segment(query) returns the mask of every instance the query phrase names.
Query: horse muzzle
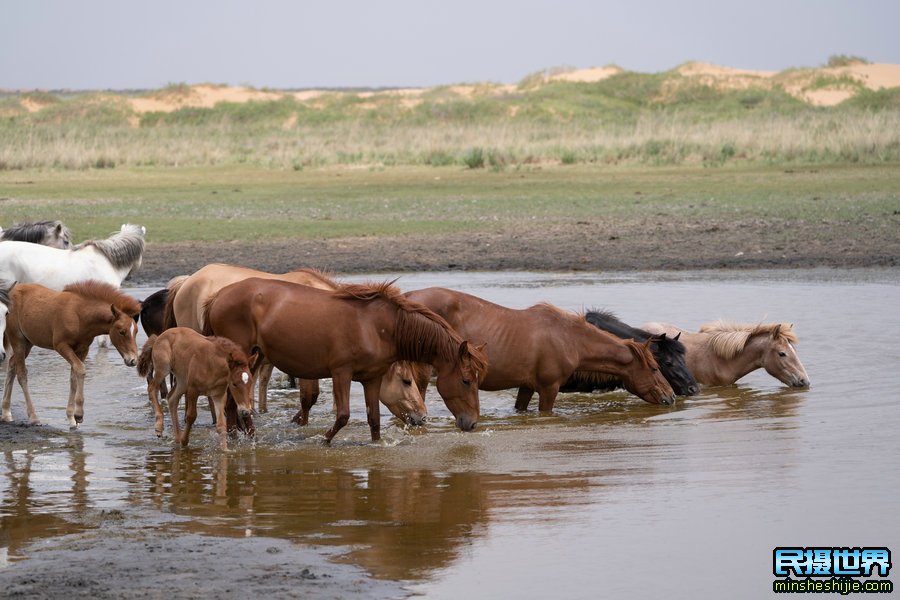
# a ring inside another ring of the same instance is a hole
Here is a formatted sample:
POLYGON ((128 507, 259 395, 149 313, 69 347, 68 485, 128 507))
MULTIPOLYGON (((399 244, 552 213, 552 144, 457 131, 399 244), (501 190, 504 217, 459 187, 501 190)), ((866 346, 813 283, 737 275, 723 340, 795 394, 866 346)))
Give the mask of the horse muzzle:
POLYGON ((126 366, 133 367, 136 365, 137 361, 136 357, 132 356, 127 356, 129 357, 123 357, 124 362, 126 366))
POLYGON ((661 396, 659 400, 659 404, 663 405, 668 406, 674 405, 676 400, 676 396, 672 393, 671 395, 661 396))
POLYGON ((477 423, 477 419, 472 419, 463 415, 461 415, 456 418, 456 425, 460 430, 465 431, 471 431, 475 429, 477 423))
POLYGON ((793 378, 790 384, 792 387, 801 388, 806 388, 810 387, 810 383, 809 379, 801 377, 796 377, 798 378, 793 378))
POLYGON ((406 421, 408 425, 413 426, 421 426, 425 424, 426 420, 426 416, 418 414, 408 413, 406 416, 406 421))

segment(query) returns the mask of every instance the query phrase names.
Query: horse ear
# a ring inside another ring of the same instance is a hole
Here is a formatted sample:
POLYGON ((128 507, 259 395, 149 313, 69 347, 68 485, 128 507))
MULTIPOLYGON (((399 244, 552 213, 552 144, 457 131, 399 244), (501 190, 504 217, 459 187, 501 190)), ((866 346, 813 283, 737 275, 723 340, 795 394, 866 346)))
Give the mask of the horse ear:
POLYGON ((60 236, 62 233, 62 227, 63 227, 62 223, 58 223, 55 228, 56 234, 58 236, 60 236))
POLYGON ((118 319, 119 317, 122 313, 118 310, 114 304, 110 305, 112 315, 114 319, 118 319))
POLYGON ((259 358, 259 352, 260 351, 256 350, 250 355, 248 362, 249 369, 252 370, 256 364, 259 358))
POLYGON ((780 324, 777 324, 773 327, 772 332, 772 336, 773 340, 778 338, 780 334, 781 326, 780 324))
POLYGON ((678 341, 682 332, 679 331, 673 339, 674 341, 678 341))
POLYGON ((459 355, 460 359, 464 359, 469 353, 468 346, 468 341, 463 340, 461 344, 460 343, 459 351, 459 355))

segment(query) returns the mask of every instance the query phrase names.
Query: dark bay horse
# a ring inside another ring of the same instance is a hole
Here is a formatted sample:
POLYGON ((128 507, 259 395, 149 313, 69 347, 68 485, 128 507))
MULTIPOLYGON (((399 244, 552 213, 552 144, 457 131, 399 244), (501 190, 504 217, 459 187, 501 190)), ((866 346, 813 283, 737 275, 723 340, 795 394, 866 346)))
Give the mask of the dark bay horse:
POLYGON ((406 293, 409 299, 425 305, 444 318, 465 338, 476 344, 485 343, 489 367, 480 384, 481 389, 489 391, 518 388, 516 410, 525 411, 535 391, 539 394, 539 410, 551 411, 560 386, 577 372, 584 377, 599 373, 621 378, 626 389, 648 402, 658 404, 673 404, 675 397, 672 389, 659 372, 657 364, 647 346, 630 340, 622 340, 587 323, 582 317, 547 304, 540 304, 524 310, 510 309, 468 294, 443 288, 429 288, 406 293))
MULTIPOLYGON (((664 333, 656 335, 624 323, 609 311, 592 310, 585 313, 585 321, 622 339, 632 339, 641 343, 649 341, 651 350, 659 366, 661 372, 676 394, 690 396, 698 393, 699 386, 687 367, 685 361, 685 347, 679 340, 680 333, 671 338, 664 333)), ((560 391, 592 392, 596 390, 607 391, 622 387, 622 381, 612 376, 607 379, 593 378, 586 380, 578 380, 577 375, 566 382, 560 391)))
POLYGON ((16 224, 6 229, 0 228, 0 241, 16 241, 33 243, 65 250, 71 248, 71 234, 67 226, 59 220, 42 220, 40 221, 28 221, 16 224))
MULTIPOLYGON (((478 382, 486 367, 484 355, 461 338, 445 320, 427 308, 406 298, 391 284, 367 285, 346 284, 334 291, 321 290, 302 285, 270 279, 250 278, 224 287, 206 303, 203 315, 204 333, 229 337, 246 351, 259 350, 260 354, 285 373, 304 379, 332 378, 337 420, 325 436, 327 442, 349 421, 349 390, 351 381, 360 381, 363 386, 372 441, 380 439, 379 393, 383 377, 393 362, 403 360, 430 363, 437 369, 437 388, 461 430, 468 431, 475 427, 479 415, 478 382)), ((306 424, 311 403, 304 399, 300 424, 306 424)))
MULTIPOLYGON (((235 403, 238 416, 242 419, 251 419, 252 406, 251 391, 253 382, 251 373, 257 358, 256 354, 249 357, 231 340, 218 337, 208 338, 189 328, 176 327, 149 337, 143 348, 137 364, 138 375, 148 379, 148 395, 155 412, 155 429, 157 436, 161 436, 164 428, 163 414, 158 399, 158 391, 169 373, 176 376, 174 387, 168 395, 167 400, 176 443, 188 446, 190 432, 197 415, 197 400, 200 395, 206 395, 213 401, 217 415, 217 428, 221 447, 226 448, 227 422, 225 414, 226 399, 229 395, 235 403), (184 432, 180 430, 177 409, 180 398, 186 395, 184 432)), ((252 431, 252 425, 243 429, 252 431)))
POLYGON ((810 383, 809 377, 793 346, 798 340, 792 325, 786 323, 744 324, 721 320, 701 325, 699 332, 690 332, 671 325, 660 323, 645 323, 642 328, 655 333, 681 334, 680 338, 686 348, 686 360, 688 367, 700 383, 711 385, 729 385, 756 369, 763 368, 771 375, 787 385, 794 387, 808 387, 810 383))
POLYGON ((112 285, 96 281, 86 281, 68 285, 60 293, 38 284, 17 284, 10 293, 12 300, 5 340, 11 350, 3 398, 3 419, 11 421, 10 404, 13 379, 17 378, 24 394, 29 418, 32 423, 38 423, 28 388, 25 361, 34 346, 56 350, 71 366, 70 389, 67 412, 70 428, 76 428, 83 420, 85 360, 92 341, 98 335, 107 334, 127 366, 134 366, 137 358, 136 333, 138 329, 133 317, 140 311, 138 300, 122 293, 112 285))

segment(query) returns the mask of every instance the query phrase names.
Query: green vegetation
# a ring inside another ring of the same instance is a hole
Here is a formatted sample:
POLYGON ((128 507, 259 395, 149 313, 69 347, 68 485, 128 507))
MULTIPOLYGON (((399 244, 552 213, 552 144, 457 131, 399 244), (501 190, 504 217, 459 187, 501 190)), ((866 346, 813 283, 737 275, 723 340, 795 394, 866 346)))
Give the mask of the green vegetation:
POLYGON ((278 170, 248 166, 169 168, 154 167, 77 170, 0 171, 0 225, 27 219, 63 219, 79 239, 106 237, 126 221, 146 225, 150 242, 215 241, 408 235, 485 231, 514 231, 523 227, 573 226, 578 222, 610 219, 643 222, 665 216, 690 224, 705 220, 782 219, 787 223, 832 221, 863 226, 889 221, 900 211, 900 184, 896 165, 849 165, 791 168, 734 163, 732 148, 723 145, 711 159, 718 168, 676 166, 524 165, 472 170, 457 166, 398 166, 386 169, 334 167, 278 170))
POLYGON ((851 55, 838 54, 830 56, 826 64, 827 67, 840 67, 849 66, 857 64, 870 64, 870 61, 862 57, 851 55))
MULTIPOLYGON (((119 169, 125 167, 253 166, 296 171, 335 165, 382 167, 429 165, 500 171, 538 164, 575 164, 721 167, 726 164, 793 165, 848 163, 880 164, 900 161, 900 114, 897 89, 870 92, 850 77, 820 76, 813 71, 793 71, 733 89, 717 89, 700 78, 682 76, 677 70, 653 74, 622 72, 592 84, 548 80, 558 69, 531 74, 517 86, 475 85, 464 90, 449 85, 412 94, 382 92, 373 94, 330 92, 302 101, 289 94, 275 100, 236 103, 222 102, 211 108, 185 107, 169 112, 135 112, 130 103, 134 96, 107 93, 3 95, 0 99, 0 170, 41 169, 119 169), (808 90, 837 87, 854 90, 854 97, 835 107, 814 107, 785 92, 790 84, 808 90)), ((145 96, 149 101, 182 100, 194 92, 186 84, 174 84, 145 96)), ((829 63, 859 62, 857 57, 832 57, 829 63)))

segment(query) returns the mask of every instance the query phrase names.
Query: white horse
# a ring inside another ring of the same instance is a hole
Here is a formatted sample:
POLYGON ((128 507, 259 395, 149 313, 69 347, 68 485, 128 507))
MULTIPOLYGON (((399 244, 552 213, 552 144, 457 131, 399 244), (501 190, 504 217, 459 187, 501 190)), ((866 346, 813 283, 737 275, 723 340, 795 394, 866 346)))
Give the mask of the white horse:
POLYGON ((144 247, 145 227, 138 225, 124 224, 119 232, 104 240, 85 241, 69 251, 26 242, 10 241, 0 243, 0 279, 25 283, 37 283, 54 290, 60 291, 68 284, 93 279, 119 287, 125 278, 141 266, 144 247))
POLYGON ((44 220, 40 221, 29 221, 16 224, 4 230, 0 227, 0 241, 17 241, 34 243, 61 249, 69 249, 71 245, 71 232, 65 224, 58 220, 44 220))

